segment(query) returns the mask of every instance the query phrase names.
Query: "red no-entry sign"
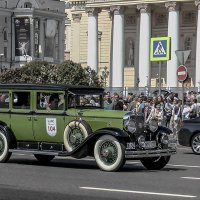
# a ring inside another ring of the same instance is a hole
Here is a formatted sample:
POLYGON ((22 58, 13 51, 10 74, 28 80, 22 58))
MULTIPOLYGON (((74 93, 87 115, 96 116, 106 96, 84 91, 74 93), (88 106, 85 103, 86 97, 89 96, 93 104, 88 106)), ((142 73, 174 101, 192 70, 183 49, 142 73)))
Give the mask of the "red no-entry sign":
POLYGON ((178 81, 182 82, 186 80, 188 75, 187 69, 186 66, 182 65, 180 65, 177 69, 177 77, 178 81))

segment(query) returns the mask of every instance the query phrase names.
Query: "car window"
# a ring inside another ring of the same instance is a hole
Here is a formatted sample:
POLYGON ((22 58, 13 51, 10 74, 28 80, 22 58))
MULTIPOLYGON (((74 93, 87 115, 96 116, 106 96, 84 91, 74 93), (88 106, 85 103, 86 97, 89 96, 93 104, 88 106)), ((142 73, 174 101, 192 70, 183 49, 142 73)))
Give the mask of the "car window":
POLYGON ((87 94, 87 95, 82 94, 80 95, 75 95, 69 94, 68 99, 68 107, 75 107, 73 106, 82 107, 101 107, 101 99, 100 95, 87 94))
POLYGON ((23 92, 19 91, 21 92, 13 92, 12 94, 13 100, 12 104, 14 105, 12 105, 14 109, 30 109, 30 92, 23 92))
POLYGON ((0 93, 0 108, 9 108, 9 92, 7 91, 3 92, 5 91, 1 92, 0 93))
POLYGON ((64 95, 63 93, 51 92, 53 93, 45 92, 37 92, 37 109, 40 110, 63 110, 64 108, 64 95))

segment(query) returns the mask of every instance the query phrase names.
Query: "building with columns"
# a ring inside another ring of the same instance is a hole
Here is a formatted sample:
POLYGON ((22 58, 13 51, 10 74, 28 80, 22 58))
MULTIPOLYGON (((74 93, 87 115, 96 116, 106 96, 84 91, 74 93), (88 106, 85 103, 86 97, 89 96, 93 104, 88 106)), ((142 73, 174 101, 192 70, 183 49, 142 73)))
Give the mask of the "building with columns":
POLYGON ((0 23, 0 57, 1 69, 7 68, 18 67, 32 60, 43 60, 54 63, 59 63, 63 62, 64 58, 65 22, 66 17, 65 10, 65 2, 58 0, 2 0, 0 3, 0 14, 1 18, 0 23))
POLYGON ((159 62, 150 62, 150 37, 171 37, 171 59, 168 61, 162 61, 161 75, 162 85, 168 87, 178 87, 176 71, 179 64, 175 51, 178 50, 191 50, 191 53, 185 65, 187 66, 191 84, 197 87, 200 83, 200 52, 200 0, 179 0, 175 1, 159 0, 128 0, 68 0, 66 10, 68 16, 69 22, 66 26, 66 55, 72 60, 80 63, 84 66, 89 66, 101 75, 105 66, 108 66, 109 74, 107 86, 116 87, 133 87, 138 85, 141 87, 157 85, 159 62))

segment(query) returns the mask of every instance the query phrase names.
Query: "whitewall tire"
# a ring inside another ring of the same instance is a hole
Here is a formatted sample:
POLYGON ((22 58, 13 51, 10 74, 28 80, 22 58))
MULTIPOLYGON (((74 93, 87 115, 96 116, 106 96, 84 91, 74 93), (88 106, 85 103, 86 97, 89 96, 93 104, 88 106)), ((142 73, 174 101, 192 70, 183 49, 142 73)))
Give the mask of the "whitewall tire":
POLYGON ((0 131, 0 163, 3 163, 8 161, 11 155, 11 153, 9 151, 9 144, 8 139, 2 131, 0 131))
POLYGON ((125 162, 125 149, 124 145, 117 140, 118 139, 113 136, 109 135, 102 135, 97 141, 94 148, 94 155, 96 162, 100 169, 104 170, 102 171, 107 171, 111 172, 112 171, 116 171, 120 170, 123 166, 125 162))

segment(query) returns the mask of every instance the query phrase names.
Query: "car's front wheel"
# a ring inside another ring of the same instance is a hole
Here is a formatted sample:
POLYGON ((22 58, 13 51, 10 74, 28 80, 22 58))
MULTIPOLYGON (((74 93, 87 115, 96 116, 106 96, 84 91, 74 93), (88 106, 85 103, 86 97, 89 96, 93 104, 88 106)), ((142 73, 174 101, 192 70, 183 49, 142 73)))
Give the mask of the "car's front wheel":
POLYGON ((2 133, 4 132, 0 130, 0 163, 3 163, 8 161, 11 155, 11 152, 9 152, 9 140, 8 136, 6 137, 4 133, 2 133))
POLYGON ((196 154, 200 155, 200 133, 198 133, 192 137, 191 141, 191 145, 192 151, 196 154))
POLYGON ((169 161, 170 160, 170 156, 159 156, 161 157, 156 157, 144 158, 140 159, 140 160, 144 167, 145 167, 149 170, 159 170, 166 166, 166 165, 169 161))
POLYGON ((52 161, 55 156, 53 155, 48 155, 34 154, 35 158, 41 163, 47 163, 51 161, 51 159, 52 161))
POLYGON ((97 141, 94 148, 94 155, 96 162, 100 169, 104 170, 105 171, 116 171, 120 170, 123 166, 125 162, 125 149, 124 145, 117 140, 118 139, 110 135, 103 135, 105 136, 101 136, 97 141))

